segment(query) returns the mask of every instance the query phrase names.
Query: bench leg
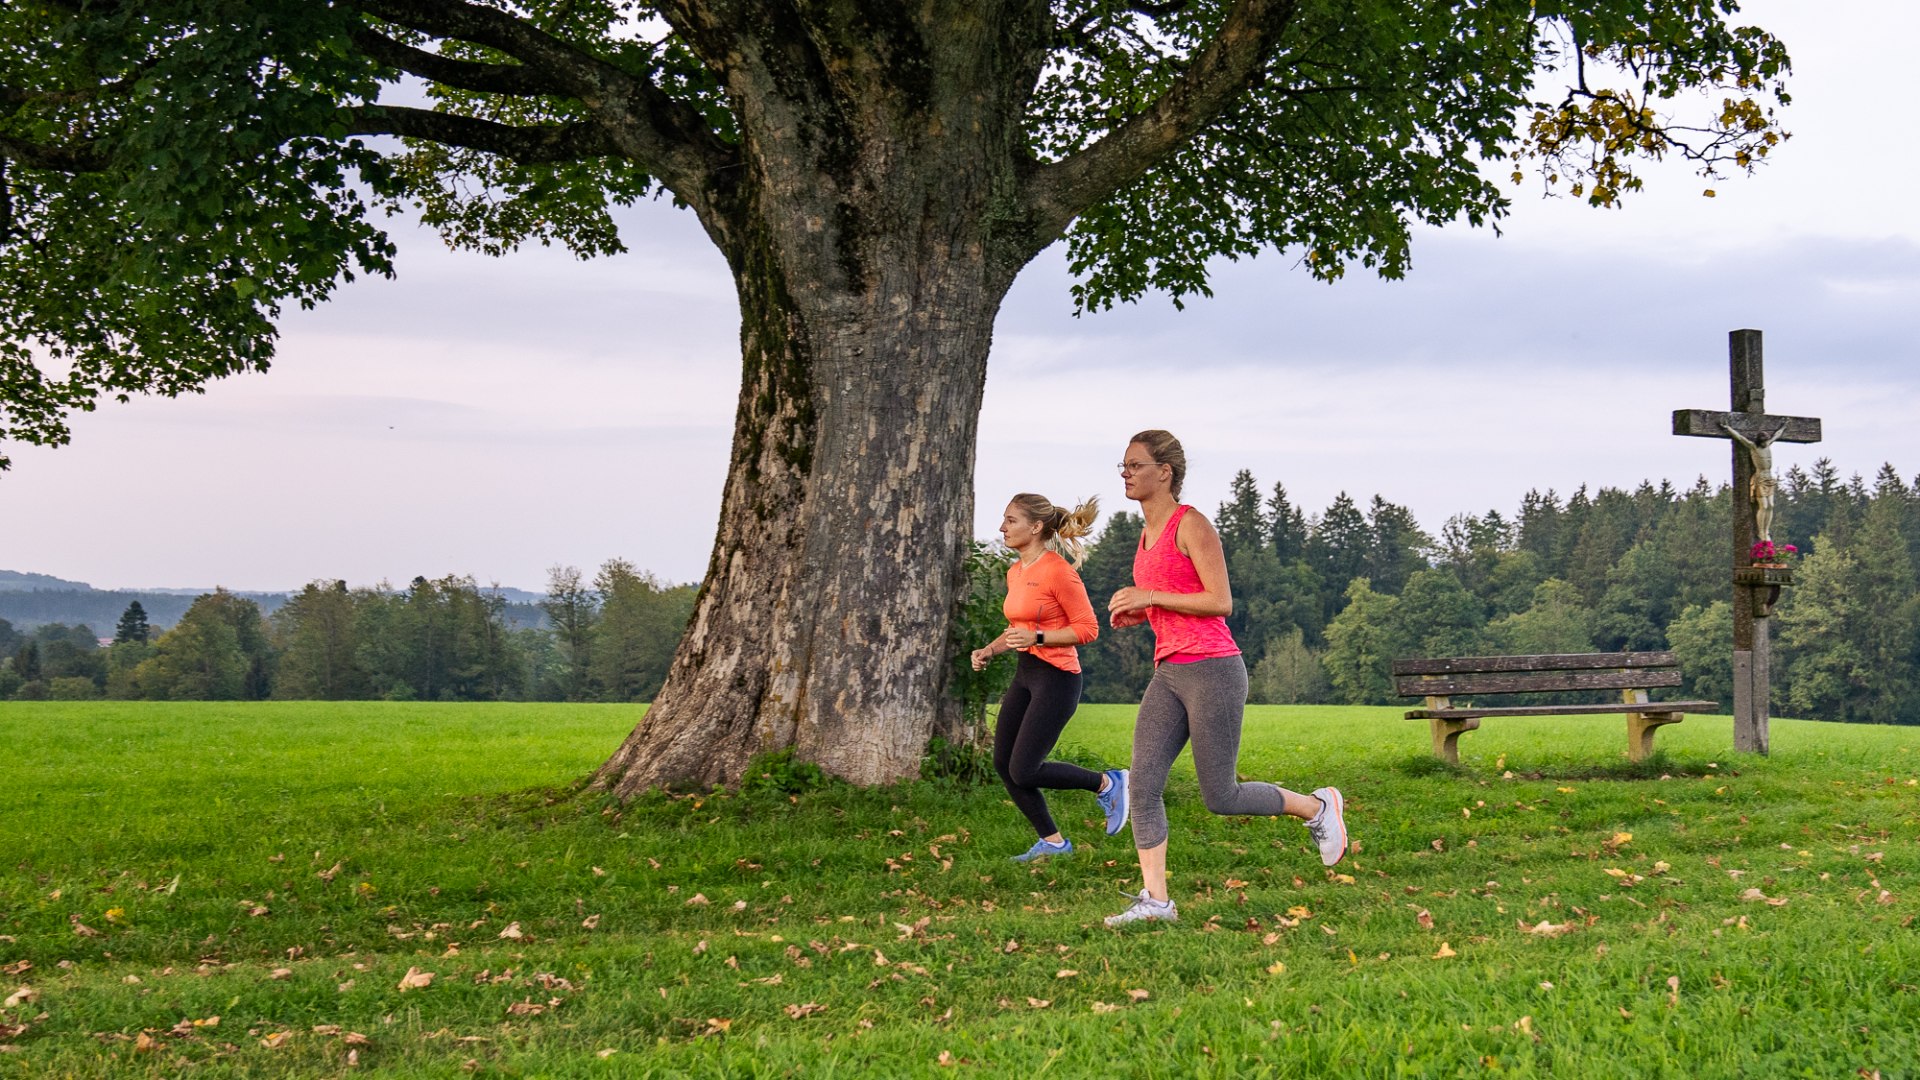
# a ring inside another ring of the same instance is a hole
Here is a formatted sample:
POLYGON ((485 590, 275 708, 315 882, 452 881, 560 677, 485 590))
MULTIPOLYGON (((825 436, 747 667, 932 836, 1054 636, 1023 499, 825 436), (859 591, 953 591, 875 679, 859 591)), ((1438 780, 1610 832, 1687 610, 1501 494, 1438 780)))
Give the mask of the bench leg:
POLYGON ((1658 726, 1681 722, 1685 714, 1668 712, 1626 713, 1630 759, 1635 762, 1644 761, 1652 752, 1654 739, 1658 726))
POLYGON ((1458 764, 1457 739, 1464 733, 1479 729, 1479 718, 1459 719, 1431 718, 1430 723, 1434 755, 1452 764, 1458 764))

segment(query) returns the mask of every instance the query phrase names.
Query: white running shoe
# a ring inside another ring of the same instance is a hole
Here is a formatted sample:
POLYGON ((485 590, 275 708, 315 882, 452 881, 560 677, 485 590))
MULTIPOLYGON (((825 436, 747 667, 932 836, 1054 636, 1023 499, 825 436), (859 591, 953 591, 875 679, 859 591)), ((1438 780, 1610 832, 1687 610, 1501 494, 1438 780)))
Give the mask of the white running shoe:
POLYGON ((1127 910, 1106 918, 1103 922, 1110 927, 1117 927, 1140 921, 1177 921, 1178 915, 1175 903, 1170 899, 1163 901, 1153 899, 1144 888, 1138 895, 1133 897, 1134 902, 1127 910))
POLYGON ((1312 794, 1322 802, 1322 811, 1307 823, 1308 830, 1318 845, 1324 866, 1335 866, 1348 853, 1349 839, 1344 820, 1344 799, 1338 788, 1324 787, 1315 790, 1312 794))

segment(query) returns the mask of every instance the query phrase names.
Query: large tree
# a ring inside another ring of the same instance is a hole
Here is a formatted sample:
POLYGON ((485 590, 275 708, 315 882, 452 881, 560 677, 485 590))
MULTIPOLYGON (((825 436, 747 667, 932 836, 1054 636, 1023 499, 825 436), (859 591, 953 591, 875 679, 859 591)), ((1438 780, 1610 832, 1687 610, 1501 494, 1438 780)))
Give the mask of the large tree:
POLYGON ((1770 147, 1787 55, 1770 34, 1735 24, 1733 0, 1135 0, 332 0, 15 0, 0 9, 0 438, 64 442, 64 415, 108 395, 193 392, 211 378, 266 366, 281 306, 316 303, 352 274, 391 272, 379 211, 412 203, 456 245, 498 253, 535 239, 594 256, 622 248, 609 207, 662 193, 694 213, 733 271, 740 306, 743 376, 717 538, 697 607, 658 702, 597 778, 621 794, 661 782, 730 780, 754 754, 782 747, 861 782, 908 775, 942 706, 971 521, 976 424, 995 313, 1020 268, 1064 237, 1083 309, 1096 309, 1149 292, 1205 293, 1208 260, 1282 249, 1328 280, 1355 264, 1400 275, 1414 222, 1492 222, 1504 212, 1503 173, 1527 171, 1603 206, 1637 187, 1633 158, 1682 155, 1704 168, 1747 167, 1770 147), (1668 102, 1698 89, 1698 123, 1674 118, 1668 102))

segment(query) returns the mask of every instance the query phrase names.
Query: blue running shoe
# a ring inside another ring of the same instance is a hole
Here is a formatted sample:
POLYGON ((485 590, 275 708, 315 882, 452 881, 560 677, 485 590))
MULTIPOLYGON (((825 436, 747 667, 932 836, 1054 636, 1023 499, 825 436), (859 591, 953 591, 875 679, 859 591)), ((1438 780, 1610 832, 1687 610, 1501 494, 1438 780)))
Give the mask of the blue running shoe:
POLYGON ((1024 863, 1045 857, 1061 856, 1071 854, 1074 849, 1070 839, 1063 837, 1060 845, 1052 844, 1043 839, 1038 840, 1026 853, 1012 857, 1012 861, 1024 863))
POLYGON ((1115 835, 1127 824, 1129 808, 1129 796, 1128 787, 1130 772, 1126 769, 1109 769, 1104 775, 1111 781, 1107 790, 1096 794, 1097 800, 1106 817, 1106 834, 1115 835))

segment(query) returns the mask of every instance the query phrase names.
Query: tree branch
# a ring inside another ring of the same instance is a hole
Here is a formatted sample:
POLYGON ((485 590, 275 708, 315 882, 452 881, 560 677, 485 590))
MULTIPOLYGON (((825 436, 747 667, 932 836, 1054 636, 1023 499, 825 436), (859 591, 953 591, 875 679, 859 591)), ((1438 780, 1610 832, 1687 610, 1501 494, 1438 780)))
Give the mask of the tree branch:
POLYGON ((559 95, 567 92, 543 73, 522 64, 487 64, 453 59, 407 45, 363 25, 353 32, 354 43, 376 61, 433 82, 468 91, 510 95, 559 95))
POLYGON ((352 117, 348 132, 353 135, 391 135, 414 138, 496 154, 523 164, 534 164, 620 154, 617 144, 598 124, 582 123, 520 127, 472 117, 417 108, 373 105, 347 110, 352 117))
POLYGON ((735 152, 712 131, 697 110, 670 97, 650 80, 628 72, 501 9, 463 0, 347 0, 355 9, 379 19, 434 36, 465 41, 491 48, 513 57, 568 96, 578 99, 602 126, 614 150, 638 164, 704 216, 717 212, 713 193, 721 187, 721 171, 734 162, 735 152))
POLYGON ((1027 204, 1040 246, 1058 237, 1076 216, 1140 176, 1194 137, 1263 76, 1265 65, 1296 11, 1296 0, 1236 0, 1216 37, 1201 50, 1179 80, 1143 111, 1125 121, 1095 143, 1064 159, 1038 167, 1030 183, 1027 204))
POLYGON ((31 168, 72 174, 105 170, 110 164, 108 157, 89 141, 69 146, 37 144, 5 135, 0 135, 0 156, 31 168))

